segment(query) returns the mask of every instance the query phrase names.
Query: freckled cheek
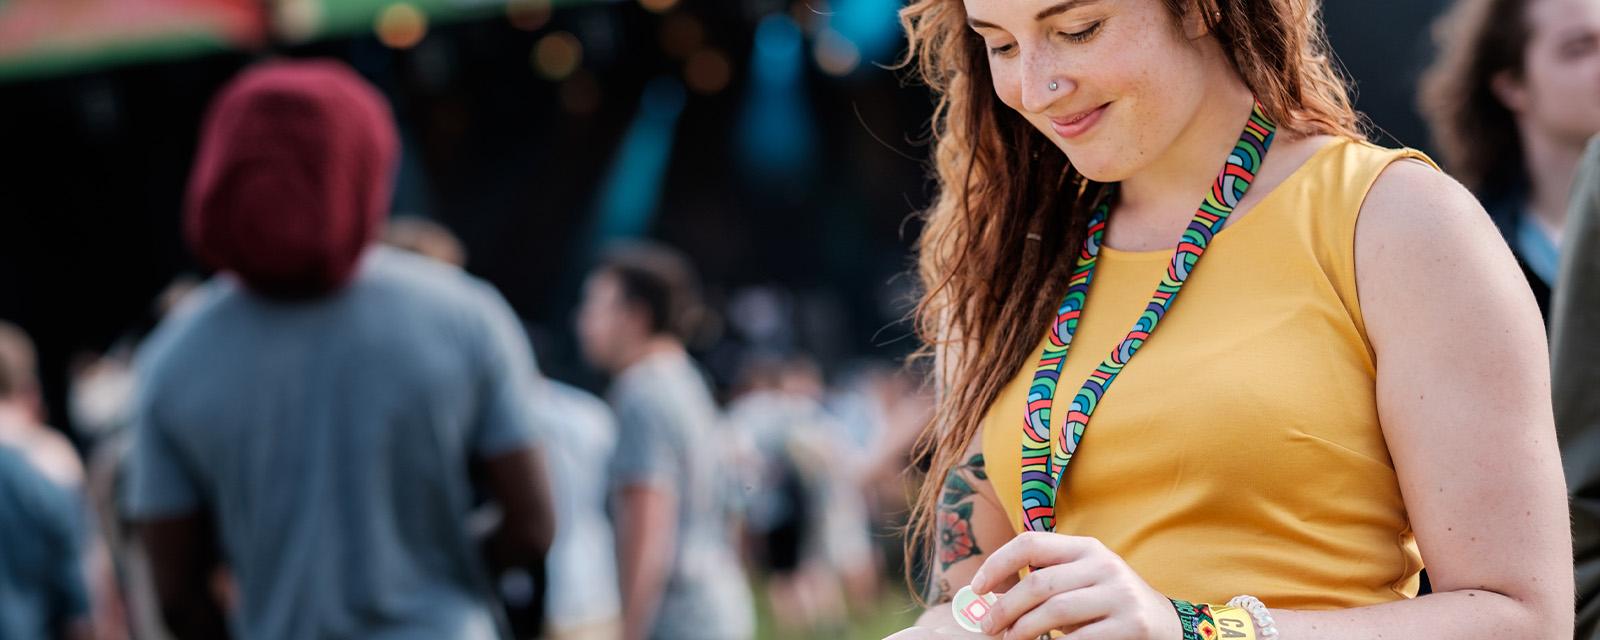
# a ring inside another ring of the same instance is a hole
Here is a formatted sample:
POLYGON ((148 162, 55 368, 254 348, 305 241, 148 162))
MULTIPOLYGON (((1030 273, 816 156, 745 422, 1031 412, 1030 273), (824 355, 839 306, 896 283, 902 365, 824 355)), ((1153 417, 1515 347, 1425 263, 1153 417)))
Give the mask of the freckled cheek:
POLYGON ((1008 69, 991 67, 991 73, 994 91, 1003 104, 1012 109, 1020 111, 1021 95, 1021 88, 1017 81, 1015 73, 1008 69))

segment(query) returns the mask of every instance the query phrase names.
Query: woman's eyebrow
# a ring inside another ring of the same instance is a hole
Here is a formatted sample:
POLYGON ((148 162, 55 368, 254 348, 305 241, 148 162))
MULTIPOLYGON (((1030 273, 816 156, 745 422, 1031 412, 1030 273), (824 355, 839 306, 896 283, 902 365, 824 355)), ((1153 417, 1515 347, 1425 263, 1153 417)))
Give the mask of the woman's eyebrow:
POLYGON ((1041 21, 1053 16, 1058 15, 1079 7, 1098 3, 1102 0, 1066 0, 1040 11, 1035 17, 1035 21, 1041 21))
MULTIPOLYGON (((1042 21, 1053 16, 1061 14, 1080 7, 1099 3, 1103 0, 1065 0, 1040 11, 1035 17, 1035 21, 1042 21)), ((1004 30, 999 25, 980 19, 968 17, 968 26, 974 29, 989 28, 987 29, 1004 30)))
POLYGON ((995 24, 980 19, 968 17, 968 26, 973 29, 980 29, 984 28, 998 30, 1003 30, 1002 28, 995 24))

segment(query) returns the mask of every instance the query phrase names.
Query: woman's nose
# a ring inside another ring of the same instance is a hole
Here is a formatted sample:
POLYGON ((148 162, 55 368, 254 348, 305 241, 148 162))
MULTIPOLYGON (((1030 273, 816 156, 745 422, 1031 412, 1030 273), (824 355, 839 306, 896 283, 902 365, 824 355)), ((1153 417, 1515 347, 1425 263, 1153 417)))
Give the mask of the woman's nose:
POLYGON ((1076 88, 1076 83, 1064 74, 1055 60, 1046 57, 1024 60, 1024 71, 1021 75, 1021 105, 1025 111, 1038 114, 1047 112, 1059 100, 1072 94, 1076 88))

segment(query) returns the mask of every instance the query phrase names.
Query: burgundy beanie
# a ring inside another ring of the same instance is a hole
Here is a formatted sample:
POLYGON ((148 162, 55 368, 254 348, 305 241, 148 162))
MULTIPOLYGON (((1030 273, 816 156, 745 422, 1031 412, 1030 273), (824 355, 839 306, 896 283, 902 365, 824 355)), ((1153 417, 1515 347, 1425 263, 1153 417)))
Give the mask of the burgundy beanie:
POLYGON ((250 289, 272 297, 298 299, 319 296, 340 288, 350 280, 364 251, 380 234, 387 212, 400 147, 393 117, 382 95, 345 64, 332 60, 274 61, 251 67, 229 82, 214 100, 205 119, 186 199, 185 234, 198 259, 212 268, 237 274, 250 289))

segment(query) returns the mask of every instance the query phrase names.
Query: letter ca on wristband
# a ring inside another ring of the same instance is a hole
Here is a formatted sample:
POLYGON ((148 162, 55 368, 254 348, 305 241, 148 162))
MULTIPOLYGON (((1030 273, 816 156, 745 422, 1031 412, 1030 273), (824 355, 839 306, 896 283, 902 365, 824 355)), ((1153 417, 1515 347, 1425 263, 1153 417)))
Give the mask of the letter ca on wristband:
POLYGON ((1247 622, 1236 619, 1226 618, 1218 618, 1216 622, 1221 632, 1220 638, 1235 638, 1252 639, 1256 636, 1251 632, 1254 630, 1247 622))

